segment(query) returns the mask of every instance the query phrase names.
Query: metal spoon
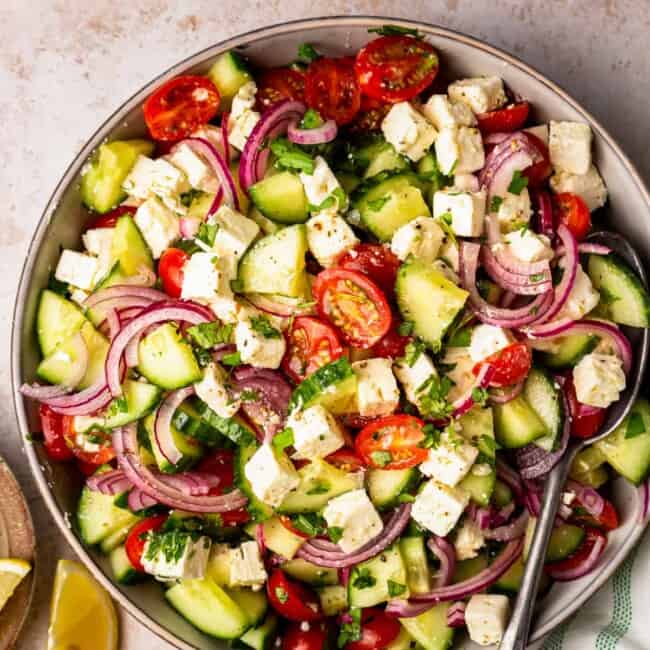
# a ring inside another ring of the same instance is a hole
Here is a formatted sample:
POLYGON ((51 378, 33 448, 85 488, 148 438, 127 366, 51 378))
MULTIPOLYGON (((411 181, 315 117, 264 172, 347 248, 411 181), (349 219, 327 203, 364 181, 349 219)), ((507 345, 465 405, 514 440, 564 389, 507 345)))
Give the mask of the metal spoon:
MULTIPOLYGON (((509 623, 500 645, 500 650, 526 650, 536 596, 550 538, 553 529, 562 491, 574 459, 577 453, 586 447, 604 438, 618 426, 628 414, 637 397, 646 367, 650 345, 650 329, 625 328, 636 354, 636 361, 627 381, 627 386, 618 402, 609 409, 607 418, 598 434, 588 439, 571 439, 565 453, 548 475, 545 485, 544 497, 541 512, 536 526, 527 560, 521 585, 509 623)), ((637 253, 628 241, 618 233, 599 231, 589 236, 590 242, 604 244, 611 248, 630 264, 646 287, 647 281, 645 270, 637 253)))

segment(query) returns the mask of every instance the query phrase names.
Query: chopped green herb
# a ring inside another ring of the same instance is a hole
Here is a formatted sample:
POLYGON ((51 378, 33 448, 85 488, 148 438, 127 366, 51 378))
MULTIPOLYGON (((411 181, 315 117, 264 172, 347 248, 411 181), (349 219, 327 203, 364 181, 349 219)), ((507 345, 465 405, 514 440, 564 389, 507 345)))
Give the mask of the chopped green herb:
POLYGON ((276 168, 303 172, 310 175, 314 172, 314 161, 311 155, 299 146, 291 142, 285 137, 279 137, 271 142, 270 147, 273 154, 276 158, 275 164, 276 168))
POLYGON ((632 412, 628 418, 628 422, 626 427, 625 436, 626 439, 633 438, 646 432, 646 426, 642 414, 638 412, 632 412))
POLYGON ((425 351, 425 346, 423 342, 419 340, 415 340, 407 344, 404 355, 404 360, 409 367, 413 367, 421 354, 425 351))
POLYGON ((325 494, 329 492, 332 486, 324 482, 320 482, 316 481, 313 485, 306 493, 308 495, 314 495, 325 494))
POLYGON ((348 614, 351 620, 341 625, 337 641, 338 648, 344 648, 349 642, 358 641, 362 638, 361 619, 361 608, 351 607, 348 612, 348 614))
POLYGON ((113 400, 108 410, 107 416, 110 417, 118 414, 119 413, 124 413, 128 412, 128 403, 126 397, 122 396, 113 400))
POLYGON ((286 427, 275 435, 273 439, 273 446, 279 450, 283 450, 288 447, 294 444, 294 433, 291 427, 286 427))
POLYGON ((486 388, 474 387, 472 390, 472 400, 477 404, 484 406, 486 405, 488 397, 488 392, 486 388))
POLYGON ((275 595, 277 599, 281 604, 285 604, 288 600, 289 596, 286 590, 282 587, 276 587, 275 590, 275 595))
POLYGON ((377 28, 372 28, 368 29, 368 33, 375 33, 383 36, 406 35, 419 39, 423 39, 423 34, 416 29, 387 24, 377 28))
POLYGON ((420 412, 425 416, 434 419, 444 418, 451 414, 453 408, 446 398, 449 391, 454 383, 447 377, 441 378, 433 374, 417 388, 420 412))
POLYGON ((537 273, 539 274, 534 274, 530 276, 529 277, 530 281, 534 283, 536 283, 540 282, 544 280, 545 276, 543 273, 537 273))
POLYGON ((311 129, 320 127, 324 122, 319 112, 312 108, 309 108, 305 113, 300 124, 300 128, 305 129, 311 129))
POLYGON ((326 530, 325 520, 316 513, 302 513, 292 517, 292 525, 298 530, 312 537, 323 534, 326 530))
POLYGON ((205 243, 206 245, 211 246, 214 244, 215 238, 219 227, 218 224, 210 224, 206 222, 202 222, 199 227, 198 234, 197 232, 196 238, 205 243))
POLYGON ((413 495, 406 493, 402 494, 400 494, 396 500, 400 503, 411 503, 415 501, 415 497, 413 495))
POLYGON ((321 57, 320 55, 316 50, 310 43, 303 43, 299 45, 298 51, 298 55, 299 59, 303 60, 309 63, 321 57))
POLYGON ((392 454, 388 451, 377 450, 370 453, 370 457, 374 465, 378 467, 384 467, 392 461, 392 454))
POLYGON ((452 225, 453 218, 451 212, 447 211, 447 212, 440 214, 438 218, 442 221, 448 225, 452 225))
POLYGON ((499 446, 495 439, 491 436, 487 434, 482 434, 478 442, 479 446, 484 453, 492 459, 494 459, 497 450, 499 446))
POLYGON ((241 365, 241 355, 239 351, 235 351, 237 352, 227 354, 222 357, 221 362, 224 365, 233 367, 236 366, 241 365))
POLYGON ((334 526, 329 527, 327 531, 329 539, 334 543, 338 543, 343 535, 343 528, 334 526))
POLYGON ((258 401, 260 397, 259 392, 255 390, 249 389, 245 389, 239 394, 239 399, 243 402, 249 402, 258 401))
POLYGON ((196 252, 200 252, 203 250, 196 244, 194 239, 181 239, 174 244, 175 247, 185 252, 190 256, 196 252))
POLYGON ((352 586, 357 589, 363 589, 373 587, 377 582, 375 578, 367 567, 362 567, 360 568, 355 568, 353 572, 352 581, 352 586))
POLYGON ((231 324, 222 325, 216 321, 211 322, 201 323, 193 326, 187 329, 188 334, 196 345, 202 348, 207 349, 211 348, 217 345, 231 343, 234 326, 231 324))
POLYGON ((522 175, 521 170, 515 170, 512 179, 508 188, 508 192, 513 193, 511 194, 519 195, 522 191, 528 184, 528 178, 522 175))
POLYGON ((334 207, 336 204, 336 198, 331 194, 323 200, 320 204, 316 204, 308 203, 308 208, 310 212, 315 213, 334 207))
POLYGON ((189 207, 193 201, 197 198, 201 197, 204 193, 203 191, 195 188, 192 188, 188 191, 180 194, 180 199, 182 206, 189 207))
POLYGON ((426 423, 422 430, 424 435, 423 439, 418 446, 426 449, 437 448, 440 442, 441 435, 441 431, 433 426, 434 425, 430 423, 426 423))
POLYGON ((374 200, 368 201, 366 205, 370 211, 377 212, 381 210, 388 201, 389 203, 391 196, 387 195, 374 200))
POLYGON ((451 347, 468 347, 471 342, 471 336, 472 332, 471 328, 466 327, 461 329, 454 331, 449 340, 447 344, 451 347))
POLYGON ((254 331, 260 334, 267 339, 277 339, 282 337, 281 332, 273 326, 267 316, 261 315, 260 316, 251 318, 251 326, 254 331))
POLYGON ((503 197, 496 195, 492 197, 490 205, 490 212, 498 212, 499 209, 504 200, 503 197))
POLYGON ((402 595, 406 590, 406 585, 396 582, 392 580, 388 579, 387 582, 389 597, 393 598, 402 595))
POLYGON ((403 321, 398 327, 397 331, 400 336, 408 336, 412 334, 415 325, 413 321, 403 321))

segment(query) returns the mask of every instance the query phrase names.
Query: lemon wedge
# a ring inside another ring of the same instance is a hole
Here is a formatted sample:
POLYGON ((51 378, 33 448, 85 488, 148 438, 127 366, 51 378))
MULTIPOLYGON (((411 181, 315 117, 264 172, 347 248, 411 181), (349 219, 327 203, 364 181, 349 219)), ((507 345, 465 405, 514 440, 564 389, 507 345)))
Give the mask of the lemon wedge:
POLYGON ((7 602, 23 579, 31 571, 31 565, 27 561, 19 559, 0 559, 0 610, 4 607, 7 602))
POLYGON ((67 560, 59 560, 57 567, 51 606, 50 623, 48 634, 48 650, 116 650, 118 646, 118 622, 114 606, 108 594, 97 582, 86 568, 78 562, 67 560))

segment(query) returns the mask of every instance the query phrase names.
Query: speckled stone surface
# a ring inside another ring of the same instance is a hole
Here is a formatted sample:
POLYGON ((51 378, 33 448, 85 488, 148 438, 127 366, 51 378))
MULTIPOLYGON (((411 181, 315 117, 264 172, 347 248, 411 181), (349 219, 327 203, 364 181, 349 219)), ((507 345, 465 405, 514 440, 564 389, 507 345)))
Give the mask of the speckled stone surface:
MULTIPOLYGON (((0 245, 0 340, 8 342, 15 288, 30 236, 48 197, 69 162, 98 124, 145 82, 175 62, 226 37, 274 22, 318 15, 371 14, 419 19, 468 33, 514 53, 561 84, 605 124, 650 183, 650 150, 647 132, 647 105, 650 94, 650 60, 647 55, 650 14, 646 0, 406 0, 399 2, 372 0, 315 2, 296 0, 237 1, 217 0, 1 0, 0 7, 0 183, 3 198, 0 245)), ((9 387, 9 349, 5 343, 0 371, 0 451, 12 466, 27 495, 35 520, 39 543, 39 583, 34 608, 17 648, 24 650, 45 647, 51 581, 56 559, 72 555, 48 515, 29 474, 15 427, 9 387)), ((122 628, 122 648, 160 650, 170 647, 124 616, 122 628)))

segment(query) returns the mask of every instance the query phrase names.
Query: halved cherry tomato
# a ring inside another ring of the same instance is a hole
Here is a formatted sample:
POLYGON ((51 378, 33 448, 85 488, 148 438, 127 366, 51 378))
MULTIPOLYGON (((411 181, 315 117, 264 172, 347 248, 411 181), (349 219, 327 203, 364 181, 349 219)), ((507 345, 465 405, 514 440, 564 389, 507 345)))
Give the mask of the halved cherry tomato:
POLYGON ((381 650, 388 647, 399 635, 401 627, 399 621, 395 618, 389 617, 383 610, 376 608, 367 608, 362 611, 361 618, 361 640, 348 642, 345 646, 345 650, 381 650))
POLYGON ((424 41, 408 36, 397 35, 381 37, 370 42, 357 53, 355 65, 356 74, 363 93, 373 98, 392 103, 410 100, 430 85, 438 72, 438 58, 433 47, 424 41))
POLYGON ((573 379, 570 375, 563 383, 563 389, 568 402, 571 415, 571 435, 580 438, 589 438, 596 434, 600 429, 605 419, 607 413, 607 409, 592 410, 591 408, 585 411, 582 404, 577 400, 573 379))
POLYGON ((207 77, 188 75, 184 75, 170 80, 155 90, 144 103, 144 118, 152 137, 157 140, 168 141, 177 141, 189 136, 195 129, 208 122, 217 112, 220 101, 220 96, 217 88, 207 77))
POLYGON ((362 429, 367 426, 373 422, 377 419, 376 417, 366 416, 362 416, 359 414, 349 413, 351 414, 343 414, 340 419, 344 426, 357 430, 362 429))
POLYGON ((348 447, 343 447, 326 457, 326 461, 330 464, 346 472, 353 472, 361 470, 365 467, 363 460, 354 450, 348 447))
POLYGON ((278 516, 280 522, 284 528, 293 534, 304 539, 309 539, 310 535, 300 530, 294 526, 289 516, 283 515, 278 516))
POLYGON ((296 383, 300 382, 321 367, 343 356, 343 348, 333 327, 316 318, 308 316, 303 316, 295 319, 290 330, 287 334, 287 350, 282 362, 282 368, 296 383))
POLYGON ((494 370, 490 383, 490 387, 505 387, 515 384, 527 376, 532 364, 532 354, 530 348, 524 343, 515 343, 491 355, 484 360, 476 364, 473 368, 473 374, 477 376, 484 365, 490 365, 494 370))
POLYGON ((329 633, 327 625, 325 622, 312 623, 308 627, 304 627, 299 623, 295 622, 288 625, 285 629, 282 639, 282 650, 324 650, 328 647, 327 644, 329 633))
POLYGON ((93 435, 100 447, 98 451, 92 452, 86 451, 79 446, 77 442, 77 433, 74 428, 74 416, 62 416, 62 430, 65 441, 75 457, 79 460, 89 465, 98 466, 109 462, 115 458, 115 451, 111 443, 111 439, 110 434, 94 430, 93 435))
POLYGON ((63 416, 55 412, 45 404, 40 404, 39 411, 42 432, 44 439, 44 447, 49 458, 55 461, 63 461, 71 459, 75 456, 68 446, 64 435, 63 422, 63 416))
POLYGON ((605 541, 602 551, 606 547, 607 537, 605 533, 595 528, 585 528, 586 533, 582 543, 575 552, 563 560, 545 564, 545 571, 551 576, 570 571, 581 565, 590 555, 595 544, 601 539, 605 541))
POLYGON ((530 144, 536 148, 541 158, 541 160, 527 168, 522 173, 528 180, 528 187, 540 187, 552 173, 552 168, 549 155, 548 148, 542 140, 533 134, 526 132, 524 136, 529 140, 530 144))
POLYGON ((572 519, 578 523, 586 526, 602 528, 608 531, 618 528, 619 524, 619 519, 618 514, 613 504, 608 500, 604 498, 604 506, 602 511, 598 517, 595 517, 585 512, 581 512, 573 515, 572 519))
POLYGON ((190 256, 184 251, 177 248, 168 248, 163 253, 159 261, 158 271, 160 276, 164 291, 173 298, 180 298, 182 292, 183 278, 183 269, 190 256))
POLYGON ((359 112, 361 100, 360 91, 354 71, 353 58, 333 58, 321 57, 310 64, 305 77, 305 95, 307 104, 318 111, 324 119, 332 119, 341 125, 350 123, 359 112))
POLYGON ((477 115, 478 127, 483 134, 487 134, 501 132, 511 132, 520 129, 525 123, 528 117, 530 107, 527 101, 517 102, 506 107, 477 115))
POLYGON ((318 596, 310 588, 296 581, 288 579, 282 570, 276 568, 270 576, 267 582, 267 594, 272 607, 282 616, 291 621, 316 621, 323 618, 323 614, 318 596))
MULTIPOLYGON (((209 490, 209 495, 218 496, 223 494, 234 485, 234 451, 223 449, 215 452, 203 458, 197 467, 198 471, 216 475, 219 479, 219 484, 209 490)), ((239 509, 221 513, 221 518, 224 526, 233 526, 245 523, 251 518, 245 507, 239 509)))
POLYGON ((305 78, 304 73, 289 67, 281 67, 266 70, 261 74, 258 83, 258 91, 256 95, 257 103, 262 110, 283 99, 288 99, 304 101, 304 94, 305 78))
POLYGON ((344 253, 339 257, 336 263, 338 267, 363 273, 376 283, 379 288, 391 299, 394 295, 394 290, 397 274, 400 264, 399 258, 386 246, 378 244, 361 243, 351 250, 344 253))
POLYGON ((371 347, 381 339, 389 329, 392 321, 391 311, 386 298, 378 286, 362 273, 340 268, 331 268, 320 272, 312 284, 312 292, 317 304, 318 311, 322 318, 329 320, 338 330, 346 343, 363 349, 371 347))
POLYGON ((167 519, 167 515, 158 515, 150 517, 144 519, 133 526, 128 535, 125 542, 125 550, 129 560, 133 567, 138 571, 144 573, 144 568, 142 564, 142 557, 145 545, 147 541, 147 533, 150 531, 158 531, 164 524, 167 519))
POLYGON ((396 358, 404 356, 405 348, 413 339, 411 336, 404 336, 399 334, 395 322, 387 333, 372 349, 372 357, 396 358))
POLYGON ((77 458, 76 463, 77 467, 81 473, 85 476, 91 476, 98 469, 97 465, 85 462, 77 458))
POLYGON ((578 195, 566 192, 554 195, 557 223, 564 223, 572 233, 576 239, 581 240, 587 235, 591 228, 591 220, 589 208, 583 199, 578 195))
POLYGON ((349 128, 355 132, 369 132, 381 130, 381 124, 391 107, 391 104, 372 98, 362 94, 361 99, 361 103, 359 112, 352 123, 349 128))
POLYGON ((100 228, 111 228, 115 227, 117 220, 124 215, 134 215, 136 211, 136 206, 119 206, 106 213, 95 216, 87 223, 85 229, 88 230, 100 228))
POLYGON ((424 440, 423 421, 413 416, 401 414, 382 417, 377 419, 361 430, 355 441, 355 448, 367 466, 376 468, 389 469, 403 469, 415 466, 427 459, 428 450, 418 446, 424 440))

